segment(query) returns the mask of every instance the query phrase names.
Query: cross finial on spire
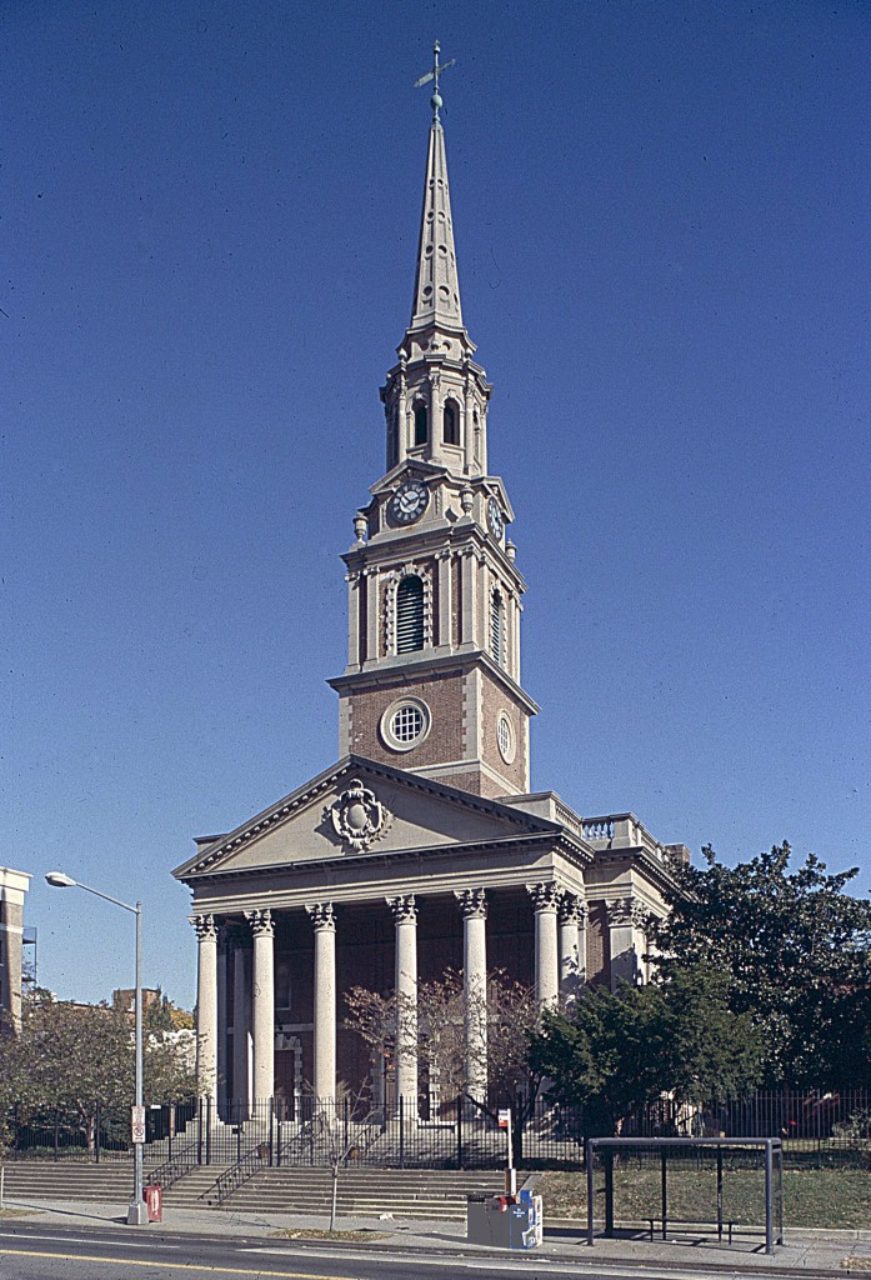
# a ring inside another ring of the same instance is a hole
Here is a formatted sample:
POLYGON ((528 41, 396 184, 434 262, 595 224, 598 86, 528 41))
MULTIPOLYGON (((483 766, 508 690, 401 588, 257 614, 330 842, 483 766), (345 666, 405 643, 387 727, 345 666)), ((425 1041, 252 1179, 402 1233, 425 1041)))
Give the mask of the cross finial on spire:
POLYGON ((446 63, 439 64, 440 42, 435 41, 433 48, 433 69, 416 81, 414 87, 421 87, 431 81, 433 82, 433 94, 431 98, 431 104, 433 111, 433 122, 439 121, 439 108, 444 104, 439 91, 439 76, 446 70, 456 64, 456 60, 452 59, 446 63))

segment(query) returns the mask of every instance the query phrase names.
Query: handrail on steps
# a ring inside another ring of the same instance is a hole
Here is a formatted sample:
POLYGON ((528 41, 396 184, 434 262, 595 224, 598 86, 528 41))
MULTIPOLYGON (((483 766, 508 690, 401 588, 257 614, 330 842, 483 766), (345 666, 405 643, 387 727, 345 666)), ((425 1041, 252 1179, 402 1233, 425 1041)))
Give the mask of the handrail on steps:
POLYGON ((222 1173, 198 1198, 211 1206, 218 1206, 242 1185, 269 1163, 269 1143, 262 1140, 246 1151, 236 1163, 222 1173))
POLYGON ((198 1164, 198 1139, 195 1138, 163 1164, 149 1174, 149 1181, 154 1184, 158 1184, 165 1190, 170 1187, 182 1177, 193 1170, 198 1164))

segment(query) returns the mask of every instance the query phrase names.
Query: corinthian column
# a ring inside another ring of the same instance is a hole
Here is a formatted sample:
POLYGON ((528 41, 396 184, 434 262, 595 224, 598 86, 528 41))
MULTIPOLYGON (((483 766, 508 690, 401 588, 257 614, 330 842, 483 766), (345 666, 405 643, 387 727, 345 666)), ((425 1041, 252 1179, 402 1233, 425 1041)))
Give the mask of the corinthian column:
POLYGON ((233 1079, 234 1083, 233 1100, 240 1119, 245 1118, 250 1106, 249 1054, 250 992, 250 950, 242 945, 241 939, 237 936, 234 948, 233 981, 234 1032, 233 1041, 233 1079))
POLYGON ((540 1009, 556 1006, 559 990, 559 974, 557 924, 557 912, 559 889, 555 882, 544 882, 526 886, 532 900, 535 917, 535 984, 536 1000, 540 1009))
POLYGON ((214 1098, 217 1092, 217 1043, 218 1021, 217 972, 217 931, 212 914, 204 914, 191 917, 191 922, 195 930, 198 944, 196 1070, 199 1089, 203 1096, 214 1098))
POLYGON ((487 977, 486 944, 486 896, 483 888, 456 891, 464 922, 464 1019, 466 1058, 466 1077, 468 1091, 476 1100, 485 1101, 488 1081, 487 1056, 487 977))
POLYGON ((253 934, 253 972, 252 979, 253 1001, 253 1097, 255 1102, 272 1098, 274 1091, 274 923, 270 909, 260 909, 244 913, 253 934))
POLYGON ((314 1056, 313 1085, 315 1097, 322 1101, 333 1101, 336 1094, 336 1018, 335 923, 333 905, 330 901, 305 906, 315 932, 314 1016, 314 1056))
POLYGON ((417 966, 417 912, 414 895, 386 899, 393 915, 395 926, 395 988, 397 997, 396 1058, 396 1083, 397 1099, 402 1099, 405 1114, 416 1119, 418 1112, 418 1055, 417 966))
POLYGON ((559 906, 560 994, 565 1000, 575 999, 584 981, 585 955, 585 934, 584 923, 586 911, 585 905, 577 895, 566 891, 560 895, 559 906))

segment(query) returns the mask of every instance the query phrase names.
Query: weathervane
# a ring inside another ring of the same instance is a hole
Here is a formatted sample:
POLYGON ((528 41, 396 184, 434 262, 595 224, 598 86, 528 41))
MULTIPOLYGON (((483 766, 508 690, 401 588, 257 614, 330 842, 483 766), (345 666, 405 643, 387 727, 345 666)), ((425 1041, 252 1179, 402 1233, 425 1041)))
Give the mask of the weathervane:
POLYGON ((416 81, 414 87, 421 87, 431 81, 434 81, 434 90, 431 99, 431 105, 433 109, 433 121, 439 121, 439 108, 444 104, 439 92, 439 76, 446 70, 456 64, 456 59, 452 59, 444 64, 439 64, 440 43, 436 41, 433 47, 434 61, 432 70, 416 81))

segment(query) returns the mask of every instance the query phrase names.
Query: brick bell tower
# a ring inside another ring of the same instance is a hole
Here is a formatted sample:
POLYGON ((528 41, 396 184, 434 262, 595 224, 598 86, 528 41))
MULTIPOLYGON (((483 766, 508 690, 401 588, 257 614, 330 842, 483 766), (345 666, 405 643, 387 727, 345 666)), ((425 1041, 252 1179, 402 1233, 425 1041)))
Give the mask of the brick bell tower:
POLYGON ((487 431, 491 389, 463 323, 449 193, 436 44, 432 108, 412 316, 381 394, 386 416, 386 474, 370 488, 371 500, 354 518, 355 541, 344 557, 348 590, 348 665, 343 675, 329 681, 340 697, 340 753, 362 755, 490 798, 529 791, 529 721, 538 708, 520 686, 520 624, 525 583, 515 564, 515 548, 505 532, 514 515, 501 479, 487 474, 487 431))

